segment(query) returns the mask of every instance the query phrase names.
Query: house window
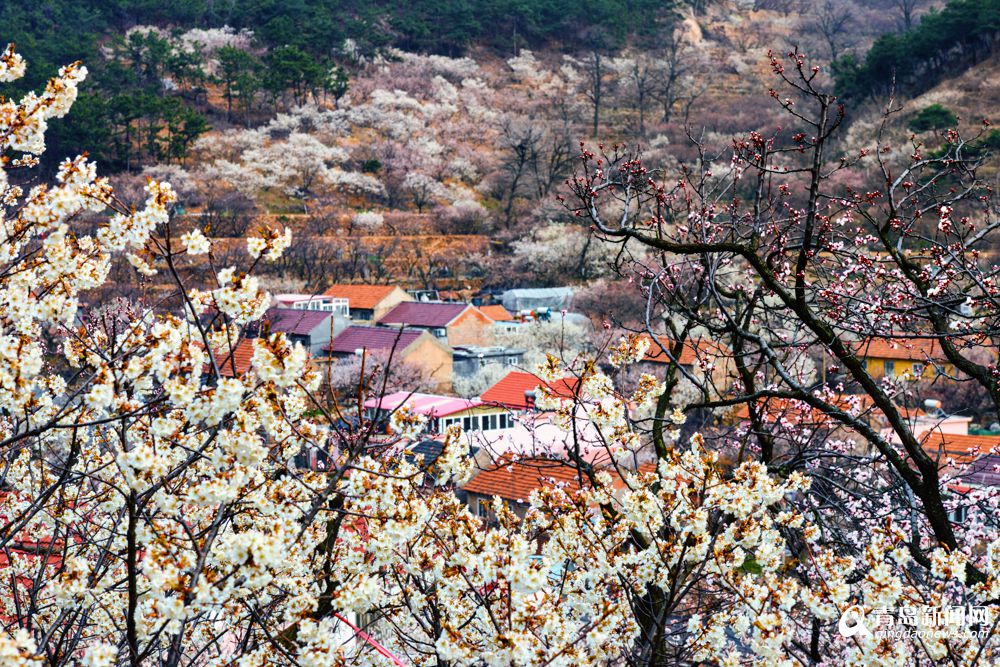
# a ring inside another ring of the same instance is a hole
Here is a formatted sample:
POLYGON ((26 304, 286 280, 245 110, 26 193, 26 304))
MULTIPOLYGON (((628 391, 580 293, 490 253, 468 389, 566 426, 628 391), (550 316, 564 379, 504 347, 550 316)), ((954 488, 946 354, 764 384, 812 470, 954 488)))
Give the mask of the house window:
POLYGON ((885 363, 885 375, 888 377, 893 377, 895 374, 895 366, 894 361, 890 361, 886 360, 885 363))
POLYGON ((922 377, 924 373, 925 365, 921 363, 914 363, 911 370, 911 374, 916 377, 922 377))
POLYGON ((441 338, 445 338, 447 334, 447 330, 443 328, 436 328, 431 331, 435 337, 441 338))
POLYGON ((463 421, 463 430, 468 431, 471 429, 471 418, 469 417, 464 417, 462 421, 463 421))
POLYGON ((958 507, 950 512, 949 513, 949 520, 953 523, 958 524, 962 524, 966 521, 967 515, 967 507, 963 505, 958 507))
POLYGON ((303 469, 312 469, 312 463, 311 450, 303 449, 294 456, 293 460, 296 468, 303 469))
POLYGON ((473 416, 472 419, 472 430, 479 430, 480 428, 480 420, 479 416, 473 416))
POLYGON ((518 358, 515 356, 508 356, 506 359, 506 365, 511 366, 515 366, 518 362, 518 358))
POLYGON ((489 514, 489 502, 485 499, 481 498, 477 498, 475 502, 475 514, 482 518, 487 518, 489 514))
POLYGON ((488 429, 493 430, 497 428, 497 415, 493 414, 488 416, 489 422, 488 429))
POLYGON ((508 413, 504 413, 499 416, 499 429, 506 429, 510 427, 510 421, 508 413))

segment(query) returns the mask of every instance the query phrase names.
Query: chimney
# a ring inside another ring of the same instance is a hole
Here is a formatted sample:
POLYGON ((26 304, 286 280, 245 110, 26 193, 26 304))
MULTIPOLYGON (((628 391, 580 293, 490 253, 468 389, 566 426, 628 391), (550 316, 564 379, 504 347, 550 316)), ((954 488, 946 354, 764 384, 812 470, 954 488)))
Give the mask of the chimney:
POLYGON ((525 402, 526 406, 530 409, 535 409, 536 398, 536 394, 535 390, 530 389, 524 391, 525 402))

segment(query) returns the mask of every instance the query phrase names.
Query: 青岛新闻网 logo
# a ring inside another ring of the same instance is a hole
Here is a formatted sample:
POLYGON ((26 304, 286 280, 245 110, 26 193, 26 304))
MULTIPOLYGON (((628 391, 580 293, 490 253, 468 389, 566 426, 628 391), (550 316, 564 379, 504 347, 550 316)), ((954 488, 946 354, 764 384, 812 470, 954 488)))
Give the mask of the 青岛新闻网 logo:
POLYGON ((849 638, 859 634, 863 636, 871 636, 871 631, 865 626, 865 613, 862 607, 858 605, 854 605, 845 609, 838 623, 838 630, 843 637, 849 638))

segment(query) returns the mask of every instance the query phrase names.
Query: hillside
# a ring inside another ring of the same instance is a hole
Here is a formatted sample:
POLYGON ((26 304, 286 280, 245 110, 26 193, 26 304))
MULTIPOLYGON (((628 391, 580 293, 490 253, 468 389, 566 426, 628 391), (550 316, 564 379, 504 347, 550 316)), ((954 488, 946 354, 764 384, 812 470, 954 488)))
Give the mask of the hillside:
MULTIPOLYGON (((581 141, 643 146, 646 160, 665 175, 680 174, 705 156, 718 168, 725 168, 733 137, 754 130, 770 132, 780 124, 781 110, 766 94, 773 81, 766 53, 800 46, 820 69, 819 82, 830 89, 841 84, 837 62, 858 60, 889 31, 918 30, 929 3, 904 2, 911 14, 900 14, 895 2, 857 4, 840 0, 813 7, 780 1, 683 3, 671 6, 598 2, 566 8, 555 0, 526 7, 479 3, 419 2, 401 6, 311 2, 283 9, 237 2, 226 8, 185 0, 148 9, 140 2, 93 6, 84 20, 76 6, 58 4, 42 16, 23 6, 11 24, 24 33, 27 53, 41 62, 34 75, 72 56, 84 57, 92 73, 70 118, 52 123, 50 153, 72 156, 81 144, 112 173, 119 190, 138 204, 146 177, 170 180, 182 195, 177 219, 220 239, 219 253, 227 253, 227 241, 262 225, 288 226, 303 243, 268 276, 277 288, 312 290, 332 280, 396 281, 414 288, 467 289, 600 281, 614 275, 608 256, 557 200, 574 171, 581 141), (69 21, 79 21, 82 29, 55 42, 41 39, 69 21), (590 24, 617 27, 598 36, 586 33, 590 24), (428 29, 436 21, 448 25, 447 34, 428 29), (566 12, 561 24, 551 13, 566 12)), ((912 117, 924 108, 941 103, 972 126, 973 111, 989 112, 991 60, 911 100, 889 121, 888 132, 905 145, 912 117)), ((838 150, 847 155, 870 145, 880 120, 877 95, 852 98, 838 150)), ((922 137, 935 148, 934 129, 922 137)))

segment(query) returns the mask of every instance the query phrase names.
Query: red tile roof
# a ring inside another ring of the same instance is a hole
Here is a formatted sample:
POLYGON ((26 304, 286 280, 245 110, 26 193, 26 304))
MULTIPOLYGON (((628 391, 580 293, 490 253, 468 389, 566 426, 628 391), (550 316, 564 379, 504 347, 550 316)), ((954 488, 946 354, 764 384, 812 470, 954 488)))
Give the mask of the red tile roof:
POLYGON ((864 358, 881 359, 925 361, 946 359, 939 343, 936 339, 919 338, 903 339, 872 338, 867 340, 858 342, 854 347, 856 354, 864 358))
MULTIPOLYGON (((537 489, 560 487, 574 492, 591 485, 589 479, 580 473, 578 468, 568 461, 545 458, 527 458, 516 460, 509 457, 503 457, 489 467, 485 468, 469 481, 463 488, 467 492, 491 497, 497 496, 505 500, 526 503, 531 493, 537 489)), ((618 489, 624 488, 625 482, 614 467, 607 467, 603 469, 611 474, 613 486, 618 489)), ((644 464, 638 467, 640 473, 655 472, 656 464, 644 464)))
POLYGON ((383 327, 349 326, 336 336, 325 349, 330 352, 344 354, 353 354, 357 349, 378 350, 390 350, 395 349, 401 351, 408 347, 426 332, 420 330, 383 327))
POLYGON ((324 324, 328 326, 331 313, 322 311, 286 308, 269 308, 262 321, 262 325, 269 325, 270 331, 299 335, 309 335, 318 327, 324 324))
POLYGON ((347 284, 334 284, 324 292, 325 296, 348 299, 350 309, 372 310, 396 288, 392 285, 369 285, 347 284))
POLYGON ((498 496, 505 500, 526 503, 532 491, 540 488, 561 486, 575 491, 580 489, 580 474, 575 467, 564 461, 545 459, 525 459, 518 461, 502 459, 491 467, 485 469, 470 480, 464 487, 465 491, 491 497, 498 496))
POLYGON ((399 304, 379 320, 379 324, 403 324, 411 326, 442 328, 447 326, 466 310, 470 305, 459 303, 448 303, 404 302, 399 304))
POLYGON ((249 370, 253 353, 253 342, 249 339, 242 339, 231 351, 227 348, 216 353, 215 357, 221 373, 222 377, 241 377, 249 370))
POLYGON ((513 321, 514 318, 510 312, 502 305, 488 305, 484 306, 480 306, 479 310, 485 314, 491 319, 495 321, 513 321))
MULTIPOLYGON (((483 403, 503 406, 512 409, 523 410, 529 407, 526 401, 525 392, 535 390, 538 386, 546 383, 535 375, 527 372, 512 371, 483 393, 480 397, 483 403)), ((578 381, 574 378, 567 378, 547 385, 557 396, 569 398, 573 396, 574 388, 578 381)))

